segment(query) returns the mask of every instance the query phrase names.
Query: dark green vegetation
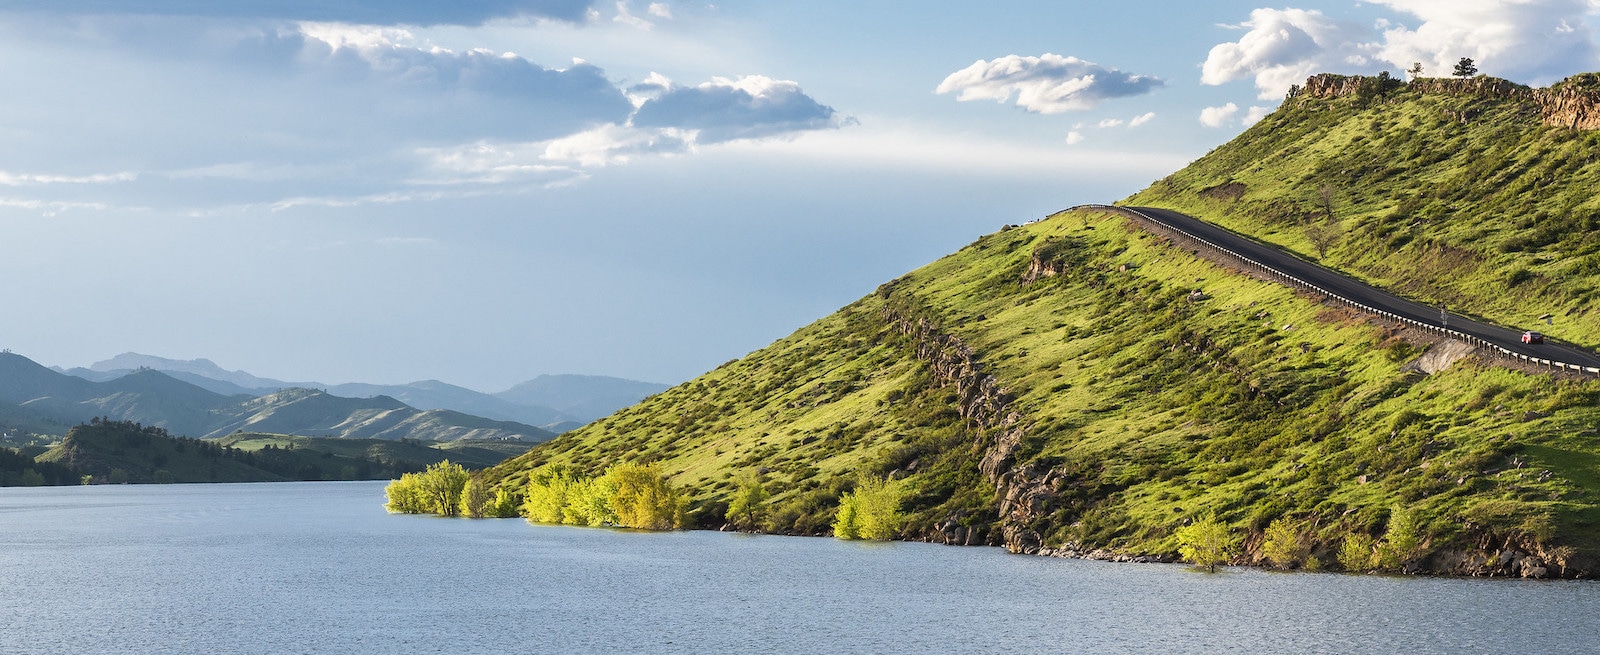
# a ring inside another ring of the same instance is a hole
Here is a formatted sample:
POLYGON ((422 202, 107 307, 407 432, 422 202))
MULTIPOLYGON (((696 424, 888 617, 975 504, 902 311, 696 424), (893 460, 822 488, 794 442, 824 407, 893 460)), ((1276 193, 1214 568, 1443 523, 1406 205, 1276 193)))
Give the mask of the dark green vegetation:
POLYGON ((221 395, 154 370, 143 370, 100 383, 52 371, 24 357, 0 352, 0 432, 14 435, 13 441, 36 443, 43 437, 64 435, 67 428, 95 417, 159 426, 175 434, 207 439, 247 431, 334 437, 439 441, 509 439, 537 443, 555 436, 551 432, 523 424, 487 419, 447 410, 418 410, 390 397, 344 398, 312 389, 286 389, 258 397, 221 395))
POLYGON ((201 440, 171 436, 165 429, 131 422, 95 419, 89 424, 73 427, 63 440, 49 448, 0 449, 0 486, 64 485, 86 483, 139 483, 355 480, 391 479, 453 457, 474 467, 490 466, 510 455, 525 451, 528 445, 511 442, 460 442, 434 443, 364 439, 313 438, 245 432, 218 440, 201 440))
MULTIPOLYGON (((1577 576, 1600 572, 1600 382, 1520 372, 1472 356, 1430 376, 1401 368, 1434 345, 1428 335, 1406 332, 1195 257, 1113 215, 1078 210, 992 234, 761 350, 486 471, 481 479, 517 493, 558 466, 590 477, 620 462, 655 464, 689 495, 694 521, 800 534, 829 534, 844 496, 875 474, 903 488, 901 538, 1000 544, 1019 552, 1173 557, 1185 546, 1193 557, 1300 567, 1577 576), (749 511, 752 480, 769 496, 749 511)), ((1546 331, 1585 345, 1600 342, 1594 309, 1600 282, 1600 207, 1588 191, 1600 187, 1600 135, 1544 125, 1527 101, 1483 96, 1425 95, 1395 81, 1375 81, 1339 98, 1298 97, 1238 138, 1129 201, 1173 207, 1299 252, 1399 293, 1518 326, 1548 311, 1559 318, 1546 331)))

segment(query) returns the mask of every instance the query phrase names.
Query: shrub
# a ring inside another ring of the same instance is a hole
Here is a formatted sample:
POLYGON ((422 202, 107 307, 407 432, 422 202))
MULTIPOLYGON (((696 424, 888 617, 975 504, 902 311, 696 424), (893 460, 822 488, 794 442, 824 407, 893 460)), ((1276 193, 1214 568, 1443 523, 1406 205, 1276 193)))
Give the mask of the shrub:
POLYGON ((1272 566, 1282 569, 1288 569, 1303 559, 1306 554, 1299 524, 1284 518, 1280 518, 1273 521, 1266 529, 1261 546, 1261 554, 1272 566))
POLYGON ((857 483, 854 491, 841 497, 839 508, 834 525, 834 536, 844 539, 886 540, 898 535, 904 519, 901 513, 902 491, 897 484, 877 476, 863 475, 857 483))
POLYGON ((1350 572, 1361 572, 1371 569, 1374 541, 1372 537, 1364 533, 1353 533, 1344 540, 1337 554, 1337 560, 1342 568, 1350 572))
POLYGON ((1195 521, 1178 530, 1176 534, 1179 544, 1179 552, 1182 558, 1190 563, 1214 572, 1217 565, 1227 562, 1237 550, 1238 544, 1225 525, 1219 522, 1212 516, 1195 521))

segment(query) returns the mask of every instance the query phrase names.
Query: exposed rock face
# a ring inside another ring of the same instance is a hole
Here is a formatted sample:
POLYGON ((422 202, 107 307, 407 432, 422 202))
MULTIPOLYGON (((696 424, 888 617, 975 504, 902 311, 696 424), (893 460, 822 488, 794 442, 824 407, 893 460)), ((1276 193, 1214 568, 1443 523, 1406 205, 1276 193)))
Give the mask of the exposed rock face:
MULTIPOLYGON (((1531 88, 1503 79, 1485 76, 1469 78, 1420 78, 1409 82, 1408 89, 1427 95, 1459 96, 1532 102, 1538 107, 1543 124, 1581 130, 1600 130, 1600 74, 1585 73, 1570 77, 1548 88, 1531 88)), ((1376 77, 1318 74, 1310 77, 1298 91, 1291 93, 1291 97, 1330 99, 1376 92, 1382 83, 1376 77)), ((1458 112, 1451 115, 1464 122, 1473 119, 1472 112, 1458 112)))
POLYGON ((1402 367, 1402 371, 1420 372, 1428 376, 1448 368, 1457 361, 1475 353, 1476 348, 1464 342, 1454 339, 1448 339, 1430 348, 1418 359, 1402 367))
POLYGON ((1600 76, 1592 72, 1573 76, 1547 89, 1541 89, 1537 99, 1546 125, 1559 126, 1582 130, 1600 130, 1600 76))
MULTIPOLYGON (((1014 454, 1024 441, 1030 426, 1024 416, 1010 407, 1014 398, 975 356, 973 350, 955 337, 942 332, 936 322, 890 303, 883 316, 902 333, 914 338, 917 357, 928 363, 936 378, 946 385, 954 385, 958 390, 959 412, 975 433, 974 451, 981 454, 979 470, 996 488, 1002 534, 977 537, 975 528, 966 531, 949 520, 939 527, 942 534, 935 536, 937 541, 966 544, 979 543, 1002 545, 1014 553, 1039 553, 1043 539, 1029 527, 1047 513, 1055 495, 1053 482, 1059 474, 1047 469, 1015 465, 1014 454)), ((887 287, 879 292, 887 297, 892 291, 887 287)))

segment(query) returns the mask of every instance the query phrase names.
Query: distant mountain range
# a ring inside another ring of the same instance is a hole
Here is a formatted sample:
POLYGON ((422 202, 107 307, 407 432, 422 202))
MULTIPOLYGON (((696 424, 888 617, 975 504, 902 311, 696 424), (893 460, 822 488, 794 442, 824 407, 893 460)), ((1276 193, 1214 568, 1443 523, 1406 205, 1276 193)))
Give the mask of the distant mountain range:
POLYGON ((0 431, 45 431, 52 434, 65 434, 65 428, 98 417, 162 427, 174 435, 213 439, 242 431, 330 437, 454 441, 464 439, 509 440, 540 442, 554 437, 554 432, 522 423, 484 418, 453 410, 414 408, 392 397, 346 398, 311 388, 287 388, 263 395, 222 394, 148 367, 101 381, 56 372, 14 353, 0 353, 0 431))
POLYGON ((475 416, 534 425, 558 433, 590 422, 666 389, 667 385, 601 376, 573 375, 543 375, 498 393, 485 393, 430 379, 401 385, 352 383, 331 385, 313 381, 291 382, 255 376, 244 371, 228 371, 208 359, 178 360, 130 352, 81 368, 53 369, 57 372, 96 382, 111 382, 145 370, 161 371, 164 375, 224 396, 264 397, 287 389, 320 389, 332 396, 353 399, 386 396, 420 410, 449 410, 475 416))

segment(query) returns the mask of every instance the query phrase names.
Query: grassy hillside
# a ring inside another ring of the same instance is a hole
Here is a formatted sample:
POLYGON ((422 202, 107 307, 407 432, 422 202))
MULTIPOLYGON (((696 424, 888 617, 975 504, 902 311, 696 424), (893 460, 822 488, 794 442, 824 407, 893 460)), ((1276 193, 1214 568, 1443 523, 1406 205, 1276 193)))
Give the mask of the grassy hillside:
MULTIPOLYGON (((1340 548, 1371 558, 1345 558, 1349 566, 1484 574, 1581 576, 1600 571, 1600 382, 1518 372, 1470 357, 1432 375, 1404 371, 1436 338, 1398 329, 1215 265, 1109 214, 1078 210, 991 234, 766 348, 490 469, 488 477, 513 490, 553 464, 591 474, 619 461, 656 462, 690 492, 703 526, 715 526, 742 476, 759 474, 774 494, 765 530, 825 534, 839 501, 862 471, 896 477, 907 491, 905 539, 1001 544, 1020 552, 1172 557, 1179 528, 1214 516, 1244 543, 1238 562, 1260 562, 1264 535, 1275 522, 1293 532, 1296 565, 1340 566, 1340 548)), ((1589 133, 1546 127, 1512 100, 1426 96, 1402 89, 1369 96, 1294 100, 1236 140, 1129 200, 1184 209, 1404 293, 1509 324, 1528 324, 1545 311, 1560 317, 1547 331, 1579 343, 1595 342, 1589 259, 1588 151, 1599 142, 1589 133), (1519 206, 1548 207, 1530 222, 1507 217, 1519 206)))
POLYGON ((1600 133, 1542 125, 1537 107, 1523 97, 1424 92, 1418 87, 1400 86, 1383 93, 1294 98, 1239 137, 1126 201, 1179 209, 1286 248, 1408 296, 1473 312, 1502 324, 1540 328, 1548 334, 1590 347, 1600 346, 1600 199, 1600 133), (1554 314, 1549 326, 1537 317, 1554 314))
POLYGON ((1253 540, 1276 517, 1299 521, 1323 563, 1349 534, 1382 535, 1393 508, 1414 508, 1422 515, 1430 553, 1454 554, 1492 537, 1578 565, 1595 554, 1599 527, 1599 383, 1563 381, 1465 361, 1430 377, 1399 370, 1428 344, 1424 335, 1405 335, 1196 258, 1110 215, 1076 212, 993 234, 768 347, 491 470, 512 488, 541 466, 560 463, 593 473, 615 461, 657 461, 695 496, 705 525, 713 525, 741 473, 762 471, 776 497, 767 530, 824 533, 840 495, 863 469, 904 479, 911 492, 905 537, 1001 543, 1032 551, 1031 533, 1043 549, 1173 555, 1175 528, 1213 514, 1253 540), (895 327, 909 317, 963 343, 1004 387, 1022 434, 990 477, 980 471, 982 458, 996 453, 1002 432, 964 421, 959 380, 942 378, 930 365, 926 345, 895 327), (1024 276, 1041 262, 1062 272, 1023 285, 1024 276), (998 514, 1008 494, 1029 507, 998 514))

